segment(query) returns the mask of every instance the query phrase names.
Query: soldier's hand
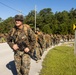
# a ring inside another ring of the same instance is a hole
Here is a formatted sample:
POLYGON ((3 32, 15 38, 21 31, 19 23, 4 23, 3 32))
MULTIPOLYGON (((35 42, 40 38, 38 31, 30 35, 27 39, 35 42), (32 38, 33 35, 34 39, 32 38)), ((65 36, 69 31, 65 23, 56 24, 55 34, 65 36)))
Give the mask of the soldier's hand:
POLYGON ((25 50, 23 51, 28 53, 29 52, 29 48, 27 47, 24 49, 25 50))
POLYGON ((14 44, 13 47, 14 50, 18 50, 19 48, 17 44, 14 44))

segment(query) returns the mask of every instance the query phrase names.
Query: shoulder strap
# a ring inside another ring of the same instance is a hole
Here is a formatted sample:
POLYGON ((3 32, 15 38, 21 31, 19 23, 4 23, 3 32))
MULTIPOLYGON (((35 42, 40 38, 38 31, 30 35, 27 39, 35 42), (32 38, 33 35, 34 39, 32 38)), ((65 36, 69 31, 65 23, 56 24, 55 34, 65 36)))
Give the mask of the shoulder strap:
POLYGON ((11 35, 12 37, 15 32, 15 28, 13 28, 12 31, 11 35))
POLYGON ((24 31, 26 35, 27 33, 27 36, 30 28, 30 26, 26 24, 25 24, 24 25, 24 31))

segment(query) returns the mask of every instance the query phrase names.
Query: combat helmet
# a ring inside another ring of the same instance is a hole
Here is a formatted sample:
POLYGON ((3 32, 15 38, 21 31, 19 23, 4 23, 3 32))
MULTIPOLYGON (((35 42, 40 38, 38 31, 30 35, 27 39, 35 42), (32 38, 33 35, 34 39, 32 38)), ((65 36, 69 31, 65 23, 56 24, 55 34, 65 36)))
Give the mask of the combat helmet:
POLYGON ((20 20, 21 21, 25 20, 24 19, 23 15, 15 15, 14 19, 16 20, 14 21, 20 20))
POLYGON ((40 31, 39 27, 38 29, 37 27, 36 31, 40 31))

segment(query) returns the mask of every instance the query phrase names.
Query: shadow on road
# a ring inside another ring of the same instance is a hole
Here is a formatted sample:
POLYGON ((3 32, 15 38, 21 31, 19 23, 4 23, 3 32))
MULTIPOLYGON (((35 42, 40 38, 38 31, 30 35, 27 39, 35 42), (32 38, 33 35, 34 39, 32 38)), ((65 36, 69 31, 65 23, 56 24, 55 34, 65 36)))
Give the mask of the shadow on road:
POLYGON ((12 61, 11 61, 5 66, 10 70, 12 70, 10 71, 14 74, 12 75, 17 75, 17 73, 14 60, 12 61))

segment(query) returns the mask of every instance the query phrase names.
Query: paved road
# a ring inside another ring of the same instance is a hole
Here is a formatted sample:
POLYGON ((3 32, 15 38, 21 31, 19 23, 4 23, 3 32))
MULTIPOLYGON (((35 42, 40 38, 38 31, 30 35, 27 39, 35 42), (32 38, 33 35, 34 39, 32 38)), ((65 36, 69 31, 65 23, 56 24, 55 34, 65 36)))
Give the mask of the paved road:
POLYGON ((0 45, 0 75, 17 75, 16 72, 15 66, 14 63, 13 52, 11 48, 9 47, 7 43, 3 43, 1 44, 0 45))
MULTIPOLYGON (((13 54, 14 54, 12 49, 9 47, 7 43, 3 43, 1 44, 0 45, 0 75, 17 75, 15 66, 14 61, 13 54)), ((29 75, 39 75, 39 73, 42 68, 42 62, 49 50, 54 47, 53 45, 51 48, 47 49, 47 51, 45 51, 43 55, 41 60, 37 63, 35 63, 37 62, 32 59, 31 60, 31 64, 30 71, 29 75)))

